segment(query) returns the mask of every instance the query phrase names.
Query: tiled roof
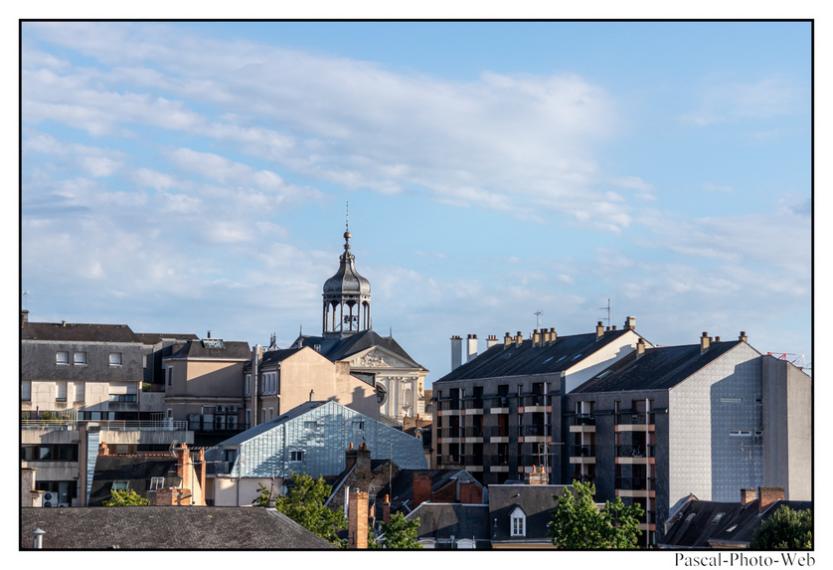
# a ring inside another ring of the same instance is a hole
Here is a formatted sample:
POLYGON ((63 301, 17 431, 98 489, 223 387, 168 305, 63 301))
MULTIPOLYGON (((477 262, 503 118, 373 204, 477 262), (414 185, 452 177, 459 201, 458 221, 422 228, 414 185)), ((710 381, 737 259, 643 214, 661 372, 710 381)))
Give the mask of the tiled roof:
POLYGON ((165 477, 165 487, 172 486, 178 486, 181 478, 176 475, 178 461, 176 456, 172 454, 168 456, 129 455, 125 456, 98 456, 96 461, 89 506, 100 506, 111 497, 111 486, 114 481, 127 481, 131 490, 135 491, 145 497, 152 477, 165 477))
POLYGON ((272 509, 249 507, 166 507, 87 508, 83 507, 58 509, 36 508, 21 508, 20 548, 32 549, 32 532, 37 528, 44 530, 43 549, 93 550, 97 549, 331 549, 333 545, 308 531, 284 515, 272 509))
POLYGON ((490 537, 489 528, 489 507, 485 505, 480 505, 453 503, 439 503, 423 502, 406 516, 410 519, 418 518, 420 522, 418 538, 448 539, 453 536, 457 539, 475 539, 479 541, 488 541, 490 537))
POLYGON ((204 339, 200 340, 189 340, 176 352, 170 358, 215 358, 220 360, 225 359, 248 359, 251 355, 250 348, 248 342, 242 341, 224 341, 220 339, 204 339))
POLYGON ((118 324, 57 323, 28 322, 21 329, 21 340, 36 340, 82 342, 110 342, 137 343, 141 342, 128 325, 118 324))
POLYGON ((616 391, 664 389, 673 387, 741 343, 741 341, 712 342, 710 348, 701 353, 700 344, 649 348, 640 357, 634 352, 626 356, 575 389, 572 393, 586 393, 616 391))
POLYGON ((382 347, 403 359, 411 366, 424 370, 423 366, 418 363, 391 337, 384 337, 371 330, 362 331, 342 338, 335 336, 299 336, 294 345, 308 346, 312 347, 319 346, 319 352, 331 360, 342 360, 349 356, 375 346, 382 347))
POLYGON ((533 347, 531 339, 524 340, 520 346, 513 344, 507 348, 501 343, 491 347, 471 361, 461 365, 433 384, 456 380, 492 378, 521 375, 555 373, 568 369, 581 359, 589 355, 628 332, 628 329, 606 331, 600 339, 593 333, 563 336, 558 336, 556 342, 533 347))

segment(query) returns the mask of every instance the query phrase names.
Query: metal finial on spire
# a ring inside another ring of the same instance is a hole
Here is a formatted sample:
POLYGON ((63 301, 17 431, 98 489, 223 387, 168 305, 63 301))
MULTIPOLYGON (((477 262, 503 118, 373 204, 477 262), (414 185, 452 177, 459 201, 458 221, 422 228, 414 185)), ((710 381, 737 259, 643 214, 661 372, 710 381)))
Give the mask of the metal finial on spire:
POLYGON ((343 235, 345 239, 345 243, 344 247, 346 251, 350 249, 349 240, 351 238, 351 234, 349 230, 349 201, 346 201, 345 220, 345 231, 343 235))

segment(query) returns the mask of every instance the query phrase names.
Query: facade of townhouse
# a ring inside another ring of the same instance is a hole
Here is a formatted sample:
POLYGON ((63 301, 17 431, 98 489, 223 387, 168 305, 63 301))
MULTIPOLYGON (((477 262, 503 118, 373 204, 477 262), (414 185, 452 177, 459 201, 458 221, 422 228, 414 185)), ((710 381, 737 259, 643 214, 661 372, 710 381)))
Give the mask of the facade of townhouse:
POLYGON ((252 352, 252 360, 244 366, 244 408, 245 424, 252 426, 275 419, 283 413, 311 400, 333 399, 342 404, 374 418, 379 418, 379 398, 371 378, 353 376, 347 363, 330 360, 310 347, 299 347, 287 349, 272 349, 261 352, 258 346, 252 352))
POLYGON ((633 351, 641 336, 635 331, 636 319, 629 316, 622 330, 597 324, 595 333, 559 336, 554 329, 535 330, 528 340, 519 332, 514 336, 506 334, 502 343, 492 336, 488 339, 486 351, 477 355, 477 337, 469 335, 467 346, 468 362, 461 364, 461 337, 452 337, 452 366, 458 366, 432 385, 435 408, 433 422, 434 468, 458 466, 478 476, 483 483, 490 484, 521 478, 532 471, 534 466, 545 465, 551 483, 561 482, 566 457, 558 443, 563 441, 562 402, 564 396, 592 376, 633 351))
POLYGON ((594 377, 568 395, 566 444, 570 469, 566 480, 593 481, 599 501, 617 498, 641 504, 647 515, 642 527, 650 544, 676 504, 693 494, 702 500, 735 501, 740 489, 778 482, 788 484, 789 498, 810 500, 809 427, 811 408, 809 375, 772 363, 748 344, 745 332, 737 340, 725 341, 702 334, 699 344, 648 348, 640 343, 635 352, 594 377), (783 439, 782 446, 766 443, 772 437, 783 439))
POLYGON ((85 420, 140 420, 141 387, 144 377, 145 354, 143 345, 128 325, 28 322, 28 311, 21 312, 21 409, 24 418, 70 417, 85 420))
POLYGON ((213 461, 213 468, 209 470, 208 491, 216 506, 249 504, 257 497, 260 484, 279 492, 285 480, 295 473, 305 473, 315 477, 334 477, 345 471, 346 465, 345 449, 366 446, 374 459, 390 459, 397 465, 407 469, 425 469, 426 465, 420 441, 378 420, 349 408, 333 400, 307 402, 272 420, 258 425, 223 441, 209 451, 209 462, 213 461))

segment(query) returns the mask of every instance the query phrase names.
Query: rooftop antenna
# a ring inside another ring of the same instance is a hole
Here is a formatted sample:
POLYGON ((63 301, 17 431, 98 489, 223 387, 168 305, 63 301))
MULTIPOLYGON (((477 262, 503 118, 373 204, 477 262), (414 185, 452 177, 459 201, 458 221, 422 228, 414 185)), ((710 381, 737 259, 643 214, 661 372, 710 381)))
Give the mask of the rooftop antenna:
POLYGON ((25 304, 26 298, 29 294, 29 292, 28 290, 24 290, 22 293, 22 298, 21 303, 24 307, 22 308, 25 308, 25 304))
POLYGON ((612 305, 611 300, 609 297, 607 300, 607 305, 599 308, 602 310, 606 310, 607 314, 606 321, 607 319, 607 326, 609 327, 611 326, 612 318, 612 305))
POLYGON ((389 329, 389 338, 392 338, 392 326, 390 326, 389 329))
POLYGON ((541 328, 541 324, 543 312, 539 308, 537 311, 533 313, 536 317, 536 328, 539 329, 541 328))
POLYGON ((349 233, 349 201, 345 201, 345 231, 349 233))

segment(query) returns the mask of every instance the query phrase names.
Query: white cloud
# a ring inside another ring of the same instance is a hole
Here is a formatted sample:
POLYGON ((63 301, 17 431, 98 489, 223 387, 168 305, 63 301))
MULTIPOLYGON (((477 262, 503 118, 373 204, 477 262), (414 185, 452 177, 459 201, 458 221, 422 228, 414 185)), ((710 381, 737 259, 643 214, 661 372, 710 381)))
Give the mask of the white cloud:
POLYGON ((682 122, 701 127, 722 123, 752 120, 759 120, 792 114, 807 106, 801 99, 808 96, 786 77, 774 76, 746 82, 733 81, 708 85, 699 94, 699 107, 681 116, 682 122))
POLYGON ((107 149, 77 144, 70 144, 60 141, 49 135, 38 133, 26 134, 23 141, 24 161, 27 153, 36 153, 50 155, 74 164, 81 168, 87 174, 96 177, 107 177, 112 175, 120 169, 123 163, 123 157, 121 153, 107 149))

